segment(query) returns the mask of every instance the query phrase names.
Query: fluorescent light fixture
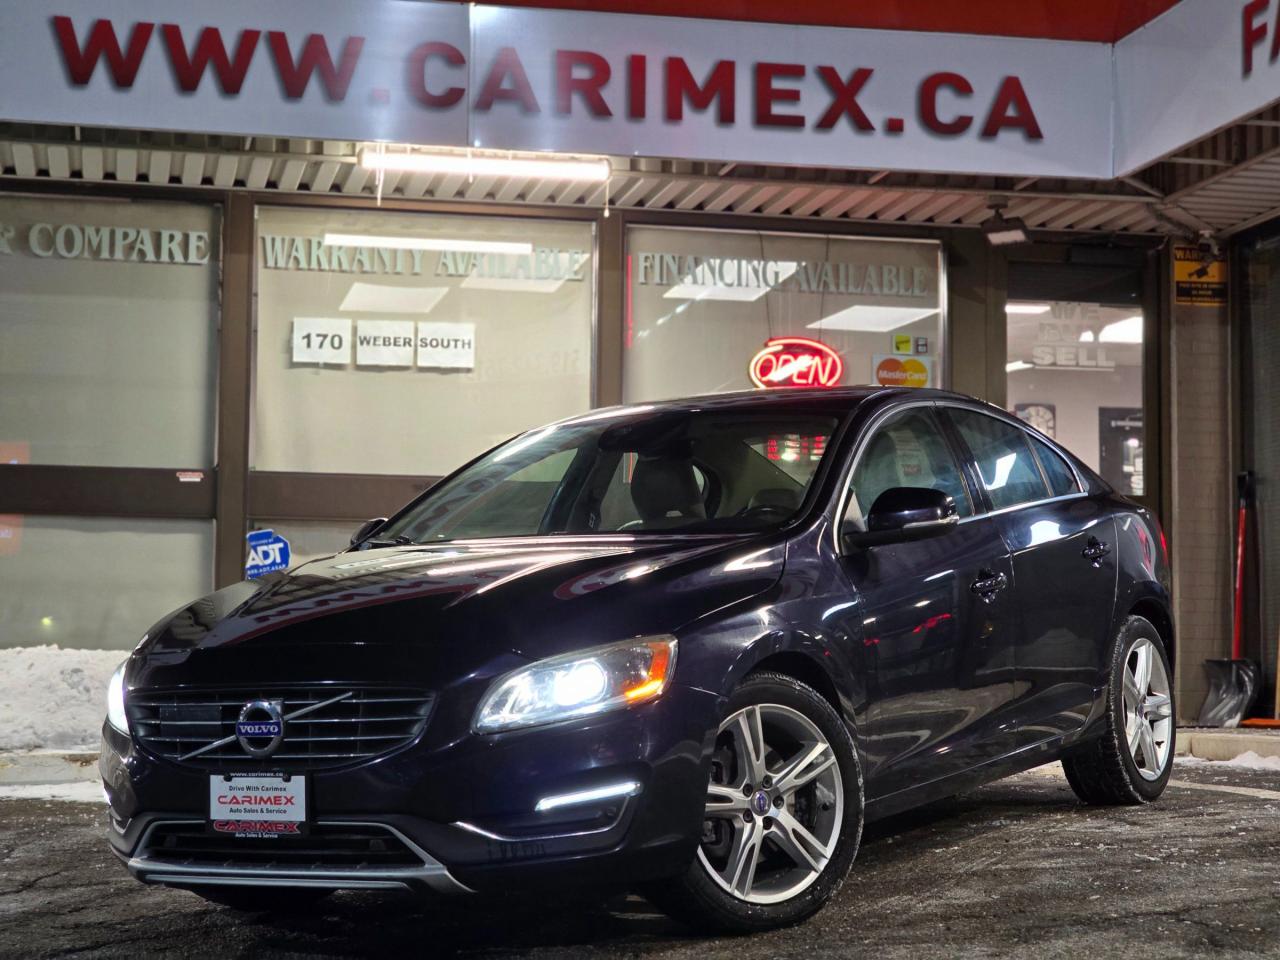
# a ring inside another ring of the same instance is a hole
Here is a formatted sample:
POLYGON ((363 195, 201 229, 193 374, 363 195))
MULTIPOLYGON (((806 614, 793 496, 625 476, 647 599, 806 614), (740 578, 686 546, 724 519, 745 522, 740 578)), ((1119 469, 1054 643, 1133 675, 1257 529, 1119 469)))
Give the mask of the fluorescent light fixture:
POLYGON ((1015 302, 1010 302, 1006 304, 1006 314, 1011 315, 1041 315, 1050 311, 1052 305, 1045 303, 1015 302))
POLYGON ((682 282, 672 287, 664 294, 664 298, 691 300, 712 300, 742 302, 756 301, 779 286, 794 274, 798 268, 798 262, 783 262, 776 263, 777 269, 776 278, 772 286, 726 286, 711 281, 712 275, 710 269, 704 266, 682 282))
POLYGON ((360 153, 360 163, 364 169, 473 176, 520 177, 541 179, 601 182, 607 181, 612 173, 609 160, 580 160, 565 158, 501 157, 477 155, 412 152, 391 152, 378 149, 365 148, 360 153))
POLYGON ((563 286, 566 278, 547 279, 485 277, 472 273, 465 278, 459 287, 478 290, 488 290, 515 293, 553 294, 563 286))
POLYGON ((1028 242, 1030 238, 1025 222, 1020 218, 1005 218, 1002 212, 997 210, 994 216, 987 219, 982 225, 983 231, 989 243, 993 246, 1001 246, 1014 245, 1028 242))
POLYGON ((448 287, 412 287, 362 282, 354 282, 344 298, 339 308, 343 312, 374 313, 408 313, 425 314, 430 312, 449 291, 448 287))
POLYGON ((597 788, 559 795, 545 797, 536 802, 535 812, 547 812, 558 808, 620 797, 629 797, 637 795, 641 790, 641 783, 634 781, 626 781, 597 788))
POLYGON ((441 237, 411 237, 326 233, 323 238, 324 246, 347 246, 475 253, 496 253, 526 255, 533 253, 533 244, 529 242, 494 241, 441 237))
POLYGON ((877 333, 890 331, 912 323, 929 318, 937 313, 937 308, 902 307, 869 305, 855 305, 839 311, 807 325, 810 329, 837 330, 877 333))
POLYGON ((1025 361, 1019 360, 1006 363, 1006 372, 1010 373, 1033 369, 1034 365, 1025 361))
POLYGON ((1102 329, 1098 339, 1101 343, 1116 343, 1139 344, 1143 343, 1143 315, 1136 315, 1125 319, 1109 324, 1102 329))

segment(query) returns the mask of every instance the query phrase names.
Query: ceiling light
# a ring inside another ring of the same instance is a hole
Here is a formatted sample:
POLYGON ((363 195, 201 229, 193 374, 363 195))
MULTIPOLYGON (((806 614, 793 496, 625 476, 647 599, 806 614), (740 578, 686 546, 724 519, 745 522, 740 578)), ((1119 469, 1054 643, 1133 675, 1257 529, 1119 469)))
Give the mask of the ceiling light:
POLYGON ((1142 315, 1137 315, 1109 324, 1103 328, 1098 338, 1099 342, 1106 343, 1116 343, 1139 344, 1143 343, 1143 323, 1144 319, 1142 315))
POLYGON ((1020 218, 1005 218, 1002 212, 997 209, 992 217, 988 218, 982 225, 982 229, 989 243, 993 246, 1003 246, 1019 244, 1028 242, 1030 238, 1025 222, 1020 218))
POLYGON ((1011 315, 1040 315, 1050 311, 1051 305, 1047 303, 1013 302, 1006 303, 1006 314, 1011 315))
POLYGON ((836 330, 877 333, 890 331, 930 317, 937 313, 937 308, 902 307, 867 305, 863 304, 849 307, 807 325, 811 329, 836 330))
POLYGON ((383 150, 366 148, 360 152, 360 164, 366 169, 473 176, 520 177, 541 179, 601 182, 607 181, 612 173, 609 160, 578 160, 563 158, 496 157, 459 154, 440 154, 413 152, 387 152, 383 150))
POLYGON ((777 271, 772 285, 755 285, 731 286, 712 282, 710 269, 704 266, 689 276, 682 282, 671 287, 663 296, 668 299, 709 300, 748 302, 757 300, 778 287, 795 273, 798 268, 798 262, 781 261, 776 263, 777 271))
POLYGON ((518 255, 527 255, 533 253, 533 244, 528 242, 491 241, 445 237, 411 237, 326 233, 323 238, 324 246, 361 246, 366 247, 478 253, 498 253, 518 255))
POLYGON ((1033 369, 1034 365, 1025 361, 1019 360, 1010 362, 1006 364, 1006 372, 1010 373, 1033 369))
POLYGON ((537 279, 521 278, 487 277, 471 273, 460 284, 461 288, 521 293, 552 294, 559 290, 567 278, 537 279))
POLYGON ((361 282, 354 282, 345 296, 339 308, 343 312, 368 313, 429 313, 450 290, 446 287, 413 287, 361 282))

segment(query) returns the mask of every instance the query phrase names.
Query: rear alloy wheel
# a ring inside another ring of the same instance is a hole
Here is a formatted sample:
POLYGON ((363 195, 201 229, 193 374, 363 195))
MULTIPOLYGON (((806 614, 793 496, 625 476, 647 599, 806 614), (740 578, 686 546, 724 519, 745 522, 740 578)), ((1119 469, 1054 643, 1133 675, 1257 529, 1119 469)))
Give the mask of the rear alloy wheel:
POLYGON ((1152 624, 1141 617, 1129 617, 1115 638, 1108 688, 1106 723, 1103 735, 1061 760, 1068 780, 1078 797, 1087 803, 1100 805, 1139 804, 1155 800, 1163 791, 1171 773, 1175 739, 1174 701, 1170 683, 1171 671, 1163 642, 1152 624))
POLYGON ((659 905, 699 926, 734 932, 749 932, 796 922, 816 912, 836 891, 855 857, 862 827, 862 782, 849 731, 827 701, 809 687, 785 676, 762 673, 749 678, 731 699, 729 712, 716 734, 700 846, 690 870, 674 889, 653 896, 659 905))

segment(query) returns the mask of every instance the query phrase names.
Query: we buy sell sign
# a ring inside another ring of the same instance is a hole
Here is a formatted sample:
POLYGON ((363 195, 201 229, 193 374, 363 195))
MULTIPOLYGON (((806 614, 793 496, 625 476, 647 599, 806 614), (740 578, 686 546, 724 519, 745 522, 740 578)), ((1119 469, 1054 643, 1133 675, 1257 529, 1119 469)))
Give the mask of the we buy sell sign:
POLYGON ((277 0, 271 4, 234 0, 214 4, 151 0, 0 0, 0 119, 330 139, 823 165, 1085 176, 1108 175, 1110 47, 1103 44, 806 27, 393 0, 277 0))
POLYGON ((961 173, 1107 178, 1134 168, 1280 97, 1272 51, 1266 69, 1241 70, 1245 56, 1261 61, 1271 49, 1271 0, 1185 0, 1118 44, 766 24, 399 0, 224 0, 216 4, 176 0, 0 0, 0 120, 82 124, 250 135, 961 173))

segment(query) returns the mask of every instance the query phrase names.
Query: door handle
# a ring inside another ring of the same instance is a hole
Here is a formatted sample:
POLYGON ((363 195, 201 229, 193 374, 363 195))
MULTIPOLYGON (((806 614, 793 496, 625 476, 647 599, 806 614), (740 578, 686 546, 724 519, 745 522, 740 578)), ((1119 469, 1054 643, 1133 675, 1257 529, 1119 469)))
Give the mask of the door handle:
POLYGON ((1100 568, 1104 559, 1111 551, 1109 544, 1096 538, 1091 536, 1081 554, 1083 558, 1087 560, 1096 568, 1100 568))
POLYGON ((993 602, 999 592, 1007 586, 1008 580, 1004 573, 996 573, 986 568, 979 570, 979 578, 971 584, 971 592, 987 603, 993 602))

